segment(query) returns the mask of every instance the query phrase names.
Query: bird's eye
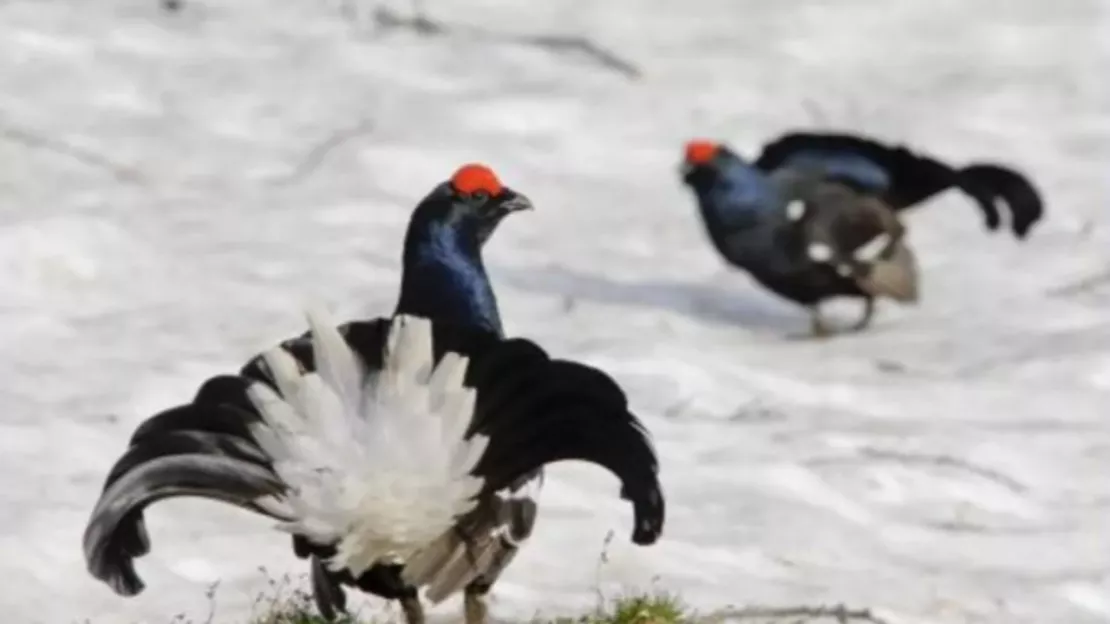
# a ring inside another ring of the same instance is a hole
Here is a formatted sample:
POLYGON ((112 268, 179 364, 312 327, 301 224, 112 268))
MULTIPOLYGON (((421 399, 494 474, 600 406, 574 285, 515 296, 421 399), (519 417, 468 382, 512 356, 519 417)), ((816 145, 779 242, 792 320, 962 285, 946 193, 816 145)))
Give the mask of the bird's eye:
POLYGON ((471 200, 475 203, 481 204, 487 201, 490 196, 488 192, 483 190, 475 190, 471 195, 471 200))

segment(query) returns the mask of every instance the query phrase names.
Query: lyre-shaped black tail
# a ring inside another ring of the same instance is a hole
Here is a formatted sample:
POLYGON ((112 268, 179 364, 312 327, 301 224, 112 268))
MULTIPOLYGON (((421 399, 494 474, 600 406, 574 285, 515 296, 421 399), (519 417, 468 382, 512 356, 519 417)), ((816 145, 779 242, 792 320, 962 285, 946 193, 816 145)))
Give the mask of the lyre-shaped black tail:
POLYGON ((1012 168, 992 163, 975 163, 964 168, 959 172, 961 188, 975 197, 980 203, 990 201, 997 215, 997 202, 1004 202, 1011 217, 1010 227, 1017 238, 1024 239, 1033 226, 1043 217, 1044 207, 1040 193, 1028 178, 1012 168))
POLYGON ((279 513, 275 498, 283 492, 283 485, 266 464, 255 459, 257 452, 241 439, 230 435, 195 431, 174 431, 149 435, 132 447, 117 461, 108 484, 92 513, 83 538, 84 551, 89 572, 122 595, 135 595, 144 587, 134 568, 133 559, 149 552, 149 540, 142 522, 142 510, 155 502, 169 497, 194 496, 223 501, 278 519, 286 519, 279 513))
POLYGON ((903 146, 891 146, 861 135, 829 133, 796 132, 785 134, 766 144, 755 162, 757 167, 769 171, 788 164, 796 158, 836 160, 845 157, 864 158, 882 170, 890 180, 882 196, 897 212, 909 209, 945 190, 958 188, 974 200, 982 213, 986 227, 993 231, 1000 227, 1003 218, 997 203, 1004 202, 1011 216, 1011 229, 1018 238, 1024 238, 1032 227, 1043 215, 1043 205, 1039 192, 1027 177, 1011 168, 994 163, 977 163, 961 168, 954 167, 935 158, 918 154, 903 146))
POLYGON ((194 496, 224 501, 272 517, 279 517, 259 504, 258 500, 281 493, 282 485, 270 468, 269 461, 250 435, 248 426, 259 417, 245 394, 250 379, 241 376, 221 375, 208 379, 198 391, 192 402, 164 410, 142 422, 133 434, 126 450, 110 469, 99 500, 92 513, 83 538, 86 560, 90 573, 122 595, 134 595, 142 591, 144 585, 134 569, 134 559, 150 553, 150 542, 143 515, 145 508, 161 499, 179 496, 194 496))

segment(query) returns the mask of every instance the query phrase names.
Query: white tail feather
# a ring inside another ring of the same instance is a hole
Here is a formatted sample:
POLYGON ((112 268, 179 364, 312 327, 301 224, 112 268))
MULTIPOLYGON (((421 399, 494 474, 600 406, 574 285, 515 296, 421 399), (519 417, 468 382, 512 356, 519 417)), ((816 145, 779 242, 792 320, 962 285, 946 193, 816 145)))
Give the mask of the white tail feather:
POLYGON ((874 237, 856 249, 852 255, 858 261, 867 263, 878 261, 880 253, 886 249, 890 244, 892 236, 889 233, 885 232, 874 237))
POLYGON ((457 517, 472 510, 483 482, 471 474, 489 442, 485 436, 463 437, 473 415, 476 391, 463 385, 468 359, 450 352, 436 366, 432 346, 432 324, 426 318, 395 316, 389 330, 381 370, 370 371, 323 313, 309 313, 316 372, 304 373, 289 353, 278 347, 264 355, 279 392, 257 382, 247 392, 263 420, 250 428, 257 442, 274 461, 274 469, 290 489, 282 502, 294 511, 295 519, 280 526, 284 530, 301 534, 318 543, 337 543, 337 554, 327 563, 331 569, 348 569, 356 576, 378 562, 405 561, 452 528, 457 517))

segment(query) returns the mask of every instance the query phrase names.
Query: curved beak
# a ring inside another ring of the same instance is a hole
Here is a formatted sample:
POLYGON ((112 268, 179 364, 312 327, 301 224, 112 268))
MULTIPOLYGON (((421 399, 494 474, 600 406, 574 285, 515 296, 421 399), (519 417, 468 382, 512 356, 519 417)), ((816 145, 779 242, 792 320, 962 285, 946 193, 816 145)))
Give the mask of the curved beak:
POLYGON ((484 245, 494 230, 504 218, 513 213, 534 209, 534 205, 528 197, 508 187, 504 187, 499 195, 489 205, 489 209, 482 213, 478 231, 479 243, 484 245))
POLYGON ((527 210, 534 210, 534 205, 528 197, 510 188, 506 187, 503 191, 499 204, 500 211, 505 214, 527 210))
POLYGON ((688 184, 693 184, 695 180, 707 180, 711 178, 716 169, 712 162, 694 162, 687 159, 683 159, 676 168, 682 180, 688 184))

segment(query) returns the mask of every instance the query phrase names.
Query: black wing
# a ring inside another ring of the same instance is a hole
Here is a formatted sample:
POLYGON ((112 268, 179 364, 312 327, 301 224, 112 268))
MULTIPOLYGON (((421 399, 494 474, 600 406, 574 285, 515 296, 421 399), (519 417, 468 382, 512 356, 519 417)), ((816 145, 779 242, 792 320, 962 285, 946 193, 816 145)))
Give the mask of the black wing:
MULTIPOLYGON (((489 446, 475 473, 486 480, 486 491, 492 493, 525 479, 546 464, 564 460, 582 460, 606 468, 622 482, 622 496, 634 504, 635 524, 632 539, 637 544, 651 544, 659 537, 664 523, 665 503, 658 477, 658 460, 649 434, 640 420, 629 411, 625 394, 606 373, 579 363, 552 359, 536 343, 520 338, 506 340, 484 330, 437 322, 434 326, 433 344, 437 359, 449 350, 470 357, 466 383, 477 390, 475 415, 469 432, 489 435, 489 446)), ((345 336, 349 344, 371 363, 380 363, 384 324, 350 323, 345 336)))
POLYGON ((780 167, 803 163, 817 163, 828 167, 833 173, 832 177, 859 188, 876 192, 897 211, 908 209, 950 188, 957 188, 973 198, 982 211, 987 229, 996 230, 1002 222, 997 200, 1004 201, 1011 215, 1011 229, 1021 239, 1044 212, 1040 196, 1026 177, 1010 168, 994 164, 979 164, 957 169, 934 158, 917 154, 903 146, 890 146, 864 136, 833 133, 794 132, 782 135, 765 145, 755 164, 759 168, 770 171, 780 167))

